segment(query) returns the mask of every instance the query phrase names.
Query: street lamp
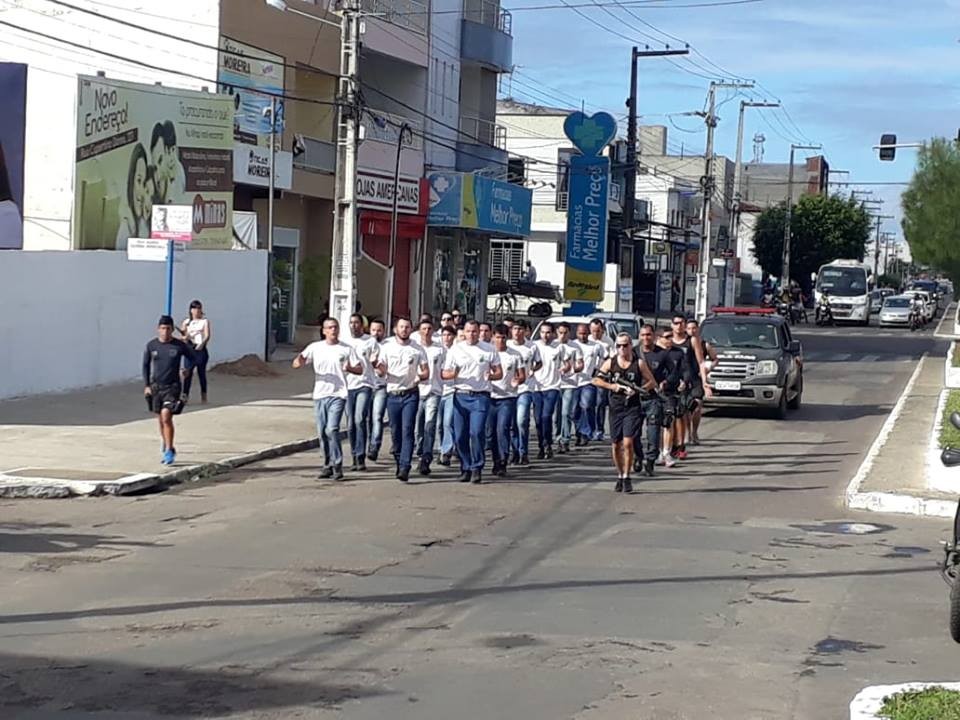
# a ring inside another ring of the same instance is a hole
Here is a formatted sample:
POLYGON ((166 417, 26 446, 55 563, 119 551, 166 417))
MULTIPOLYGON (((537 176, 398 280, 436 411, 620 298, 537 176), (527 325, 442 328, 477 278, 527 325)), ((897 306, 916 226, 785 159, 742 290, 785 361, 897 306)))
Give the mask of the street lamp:
POLYGON ((822 148, 821 144, 813 145, 807 145, 791 144, 788 178, 788 182, 786 203, 784 237, 782 259, 782 265, 781 286, 789 286, 791 230, 793 173, 794 163, 794 154, 796 149, 818 150, 822 148))

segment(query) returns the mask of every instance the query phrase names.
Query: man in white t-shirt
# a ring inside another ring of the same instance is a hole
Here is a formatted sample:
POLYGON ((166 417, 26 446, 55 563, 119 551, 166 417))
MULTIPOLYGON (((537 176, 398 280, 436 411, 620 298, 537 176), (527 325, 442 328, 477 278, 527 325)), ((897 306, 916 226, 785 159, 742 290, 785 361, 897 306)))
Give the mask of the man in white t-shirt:
POLYGON ((292 365, 296 370, 311 363, 315 374, 313 395, 316 423, 324 458, 324 465, 320 473, 319 478, 333 478, 336 482, 343 479, 340 425, 348 393, 346 375, 351 374, 361 374, 363 369, 359 358, 351 346, 339 341, 339 325, 336 319, 329 318, 323 322, 324 340, 311 343, 294 358, 292 365))
POLYGON ((494 475, 502 477, 506 475, 511 446, 510 431, 516 419, 516 407, 519 387, 526 381, 526 371, 522 353, 507 346, 508 328, 503 324, 493 327, 493 346, 497 353, 502 371, 502 378, 491 383, 491 400, 487 426, 487 443, 491 450, 494 475))
MULTIPOLYGON (((439 463, 444 466, 449 467, 451 463, 451 457, 455 449, 454 414, 454 388, 452 380, 443 379, 441 370, 442 391, 439 406, 440 444, 440 456, 439 463)), ((445 352, 444 359, 454 345, 457 337, 457 330, 451 323, 441 328, 441 342, 445 352)))
POLYGON ((534 343, 541 364, 540 369, 534 373, 535 386, 534 399, 534 417, 537 429, 539 446, 538 459, 553 458, 553 433, 554 415, 560 395, 561 374, 570 367, 566 359, 563 347, 556 343, 554 325, 549 322, 543 322, 540 326, 540 339, 534 343))
POLYGON ((556 428, 559 438, 558 449, 561 454, 569 453, 579 408, 579 396, 578 375, 583 369, 584 361, 581 349, 573 340, 569 323, 563 321, 556 326, 557 341, 563 350, 564 368, 561 373, 560 390, 560 398, 556 414, 557 423, 556 428))
MULTIPOLYGON (((591 339, 604 345, 606 349, 606 358, 613 358, 616 354, 614 343, 607 332, 603 320, 594 317, 590 324, 590 333, 591 339)), ((609 402, 609 391, 598 386, 597 393, 596 430, 593 438, 600 441, 604 439, 604 425, 606 417, 606 412, 609 402)))
POLYGON ((521 355, 525 370, 525 381, 518 388, 518 392, 515 421, 511 430, 513 453, 511 460, 512 464, 529 465, 529 436, 531 409, 534 399, 535 383, 534 372, 540 369, 541 363, 535 345, 527 337, 530 328, 527 322, 522 319, 515 323, 511 330, 512 339, 506 344, 521 355))
POLYGON ((426 355, 429 368, 429 378, 419 385, 420 400, 416 423, 415 455, 420 458, 419 473, 425 476, 431 475, 430 465, 433 461, 439 405, 443 389, 443 381, 441 375, 445 353, 444 345, 434 343, 433 323, 430 319, 422 318, 419 324, 418 343, 426 355))
POLYGON ((352 471, 363 471, 367 470, 365 462, 367 450, 369 419, 375 379, 374 367, 377 362, 379 350, 379 342, 364 332, 363 317, 357 312, 350 317, 349 324, 350 335, 343 341, 353 348, 360 360, 363 368, 360 375, 352 374, 347 376, 348 395, 346 404, 347 432, 353 458, 352 471))
POLYGON ((381 345, 377 372, 387 380, 387 409, 391 431, 392 451, 396 464, 396 477, 403 482, 408 482, 414 449, 416 419, 419 403, 419 383, 429 377, 429 369, 427 357, 422 348, 411 341, 412 325, 409 319, 401 318, 396 321, 393 338, 381 345))
POLYGON ((585 445, 594 438, 597 427, 597 391, 602 389, 593 384, 593 378, 597 370, 607 357, 607 346, 590 338, 590 325, 582 323, 577 326, 577 338, 576 343, 581 350, 583 357, 583 368, 576 378, 579 389, 579 405, 580 409, 576 443, 577 446, 585 445))
MULTIPOLYGON (((374 371, 371 410, 369 417, 368 447, 367 458, 373 461, 377 461, 382 442, 387 400, 386 385, 386 380, 374 371)), ((384 321, 379 319, 375 319, 369 322, 370 337, 378 344, 378 351, 384 341, 386 329, 384 321)))
POLYGON ((461 470, 460 481, 481 484, 485 452, 486 426, 490 403, 491 382, 503 378, 498 355, 492 347, 480 342, 479 322, 469 319, 464 325, 464 341, 456 344, 446 355, 442 378, 454 381, 454 428, 460 459, 461 470))

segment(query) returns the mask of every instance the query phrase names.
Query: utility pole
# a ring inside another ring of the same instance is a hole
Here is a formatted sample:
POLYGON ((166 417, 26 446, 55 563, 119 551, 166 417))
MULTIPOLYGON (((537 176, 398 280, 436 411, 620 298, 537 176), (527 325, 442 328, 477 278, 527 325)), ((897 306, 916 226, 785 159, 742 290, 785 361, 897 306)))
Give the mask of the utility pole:
POLYGON ((356 248, 357 238, 356 190, 358 130, 361 112, 358 89, 358 55, 360 39, 360 17, 358 0, 346 0, 342 10, 341 25, 341 68, 338 91, 337 154, 336 195, 329 309, 330 316, 338 320, 341 328, 347 327, 350 315, 354 312, 356 300, 356 248))
POLYGON ((388 266, 387 289, 384 317, 389 327, 393 328, 393 295, 395 283, 395 261, 397 237, 399 196, 400 192, 400 178, 401 156, 405 138, 409 137, 408 141, 412 142, 412 131, 408 122, 403 122, 399 128, 396 153, 390 235, 388 259, 388 266))
POLYGON ((873 272, 874 282, 875 284, 878 277, 881 236, 881 228, 882 220, 887 219, 894 219, 894 216, 890 215, 882 215, 878 214, 876 217, 876 239, 874 253, 873 272))
POLYGON ((276 154, 277 98, 272 96, 270 108, 270 152, 269 159, 267 245, 268 254, 267 277, 267 298, 264 361, 269 362, 274 346, 272 321, 273 299, 273 262, 274 240, 274 207, 276 154))
POLYGON ((822 145, 805 145, 791 144, 789 160, 788 181, 785 214, 785 223, 782 256, 782 270, 780 282, 782 288, 789 286, 790 278, 790 254, 791 236, 792 196, 794 169, 794 154, 796 149, 820 150, 822 145))
MULTIPOLYGON (((630 96, 627 101, 628 111, 628 124, 627 165, 625 178, 624 219, 624 229, 632 240, 635 221, 635 203, 637 166, 638 122, 637 105, 638 59, 652 57, 665 57, 690 54, 689 48, 654 50, 647 49, 641 50, 637 47, 633 47, 631 53, 631 67, 630 96)), ((617 264, 621 259, 615 258, 617 264)))
POLYGON ((753 102, 742 100, 740 104, 734 178, 734 195, 730 210, 730 219, 729 236, 733 247, 737 249, 740 208, 742 197, 742 155, 745 108, 750 107, 779 107, 781 103, 753 102))
POLYGON ((702 321, 707 314, 708 304, 708 284, 711 261, 710 243, 711 237, 711 205, 715 186, 714 173, 714 131, 718 121, 715 114, 716 106, 716 88, 749 89, 755 87, 753 82, 724 82, 711 82, 708 93, 708 110, 705 120, 707 131, 705 173, 700 182, 703 194, 703 204, 701 215, 700 272, 698 273, 695 312, 697 319, 702 321))

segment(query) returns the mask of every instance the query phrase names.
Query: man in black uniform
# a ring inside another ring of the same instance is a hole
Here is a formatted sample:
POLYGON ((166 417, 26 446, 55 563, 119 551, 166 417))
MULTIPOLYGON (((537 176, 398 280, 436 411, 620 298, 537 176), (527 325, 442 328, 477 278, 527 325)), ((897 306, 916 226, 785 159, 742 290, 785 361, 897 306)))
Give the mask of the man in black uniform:
POLYGON ((685 382, 681 394, 677 426, 672 451, 677 460, 687 460, 686 437, 688 429, 692 427, 694 411, 698 410, 704 393, 700 375, 700 367, 703 359, 702 350, 699 340, 687 333, 687 319, 679 314, 674 316, 672 326, 672 346, 685 352, 688 372, 683 378, 685 382))
POLYGON ((690 370, 686 352, 674 346, 674 333, 671 328, 665 327, 660 330, 658 347, 664 351, 665 357, 663 364, 667 368, 665 377, 659 384, 663 405, 664 418, 663 423, 663 451, 661 457, 662 464, 669 468, 674 466, 676 461, 671 451, 682 428, 682 423, 678 421, 682 413, 682 395, 689 382, 690 370))
POLYGON ((615 346, 617 355, 604 361, 593 381, 595 385, 610 391, 609 403, 610 431, 614 463, 619 475, 614 491, 629 493, 633 491, 630 473, 633 466, 634 438, 641 429, 641 392, 651 390, 655 385, 654 377, 645 363, 633 351, 631 338, 626 332, 617 336, 615 346))
POLYGON ((158 417, 163 446, 161 464, 172 465, 175 459, 173 414, 182 406, 181 369, 184 358, 194 359, 194 353, 191 347, 181 340, 173 338, 174 321, 169 315, 162 315, 158 322, 157 337, 148 342, 143 355, 142 374, 144 385, 144 394, 148 399, 148 406, 158 417))
MULTIPOLYGON (((639 452, 634 462, 634 472, 643 471, 646 476, 650 477, 654 476, 654 466, 661 453, 661 442, 664 407, 662 397, 657 392, 669 386, 677 386, 681 367, 675 362, 676 357, 656 344, 656 331, 652 325, 646 324, 641 328, 637 354, 650 369, 656 383, 656 390, 641 399, 641 422, 646 424, 642 457, 639 452)), ((640 443, 639 428, 634 443, 640 443)))

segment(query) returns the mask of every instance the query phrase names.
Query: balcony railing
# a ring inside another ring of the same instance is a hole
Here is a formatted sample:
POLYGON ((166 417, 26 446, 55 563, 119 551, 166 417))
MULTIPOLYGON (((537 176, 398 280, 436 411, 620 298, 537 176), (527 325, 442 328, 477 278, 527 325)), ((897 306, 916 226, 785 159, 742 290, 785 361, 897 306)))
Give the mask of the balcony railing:
POLYGON ((295 141, 293 165, 297 168, 314 172, 334 173, 336 166, 336 146, 331 142, 303 135, 297 135, 295 141))
POLYGON ((465 0, 464 7, 464 18, 470 21, 486 25, 506 34, 512 36, 512 16, 510 12, 500 7, 499 3, 492 0, 465 0))
POLYGON ((423 35, 427 35, 429 9, 427 5, 416 0, 361 0, 361 11, 371 14, 387 22, 423 35))
POLYGON ((404 147, 420 150, 423 146, 423 121, 376 109, 367 109, 364 113, 362 123, 364 130, 364 140, 375 140, 396 146, 401 125, 405 123, 411 128, 412 133, 408 134, 404 141, 404 147))
POLYGON ((469 116, 460 116, 460 140, 473 140, 476 144, 493 146, 502 150, 506 150, 506 128, 491 121, 469 116))

